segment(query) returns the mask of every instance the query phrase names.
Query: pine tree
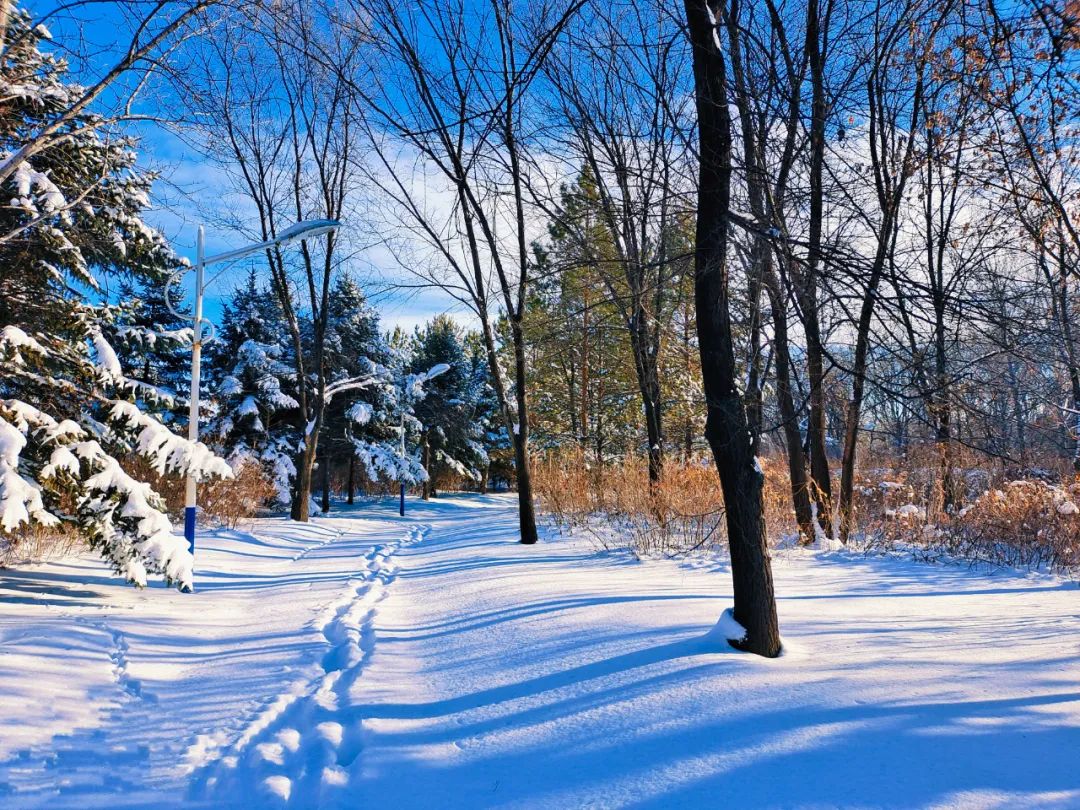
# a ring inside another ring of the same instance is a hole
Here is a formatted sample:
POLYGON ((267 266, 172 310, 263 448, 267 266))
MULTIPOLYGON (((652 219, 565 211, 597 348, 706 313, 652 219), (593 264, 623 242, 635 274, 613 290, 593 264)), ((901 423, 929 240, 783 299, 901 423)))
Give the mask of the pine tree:
POLYGON ((190 377, 192 331, 188 321, 177 316, 166 305, 162 285, 155 283, 126 281, 121 284, 115 320, 104 331, 109 342, 128 363, 127 377, 134 384, 137 401, 141 408, 159 416, 164 423, 173 425, 178 429, 187 422, 187 388, 190 377))
POLYGON ((414 412, 416 407, 428 394, 427 384, 432 368, 415 374, 408 370, 409 344, 403 332, 397 326, 392 333, 384 337, 383 344, 388 352, 388 364, 378 368, 379 376, 374 388, 379 394, 374 408, 363 401, 351 407, 349 412, 353 452, 371 482, 402 482, 412 485, 426 481, 428 476, 421 462, 418 443, 423 427, 414 412))
POLYGON ((476 332, 469 332, 464 339, 470 369, 466 400, 470 420, 474 430, 473 446, 480 464, 480 478, 476 483, 480 492, 487 492, 493 474, 506 480, 511 478, 513 470, 513 447, 499 412, 498 398, 491 383, 489 366, 481 335, 476 332))
POLYGON ((617 259, 611 235, 602 218, 595 179, 586 167, 574 182, 561 188, 560 206, 548 228, 549 239, 534 246, 537 282, 524 321, 533 350, 527 387, 532 391, 536 442, 542 447, 568 446, 573 441, 598 462, 625 455, 647 444, 631 354, 616 301, 626 298, 625 284, 616 283, 617 276, 608 266, 617 259))
MULTIPOLYGON (((5 371, 0 380, 0 531, 10 539, 25 524, 75 526, 121 575, 141 586, 149 573, 162 573, 168 581, 189 586, 193 561, 184 541, 173 534, 160 497, 149 484, 132 478, 120 461, 133 452, 148 459, 158 473, 231 476, 230 468, 205 447, 177 437, 144 409, 146 389, 126 376, 106 333, 124 319, 120 307, 90 301, 103 296, 106 278, 137 284, 159 284, 181 264, 161 235, 141 221, 154 176, 137 171, 133 139, 92 126, 94 115, 85 111, 72 121, 70 138, 56 139, 16 166, 3 192, 11 202, 0 210, 0 362, 5 371)), ((48 32, 32 25, 25 11, 11 12, 0 69, 6 102, 0 110, 0 160, 7 160, 46 123, 68 109, 82 89, 65 82, 66 64, 40 48, 48 32)))
POLYGON ((393 376, 390 370, 392 353, 380 331, 378 315, 368 303, 362 289, 350 276, 344 274, 336 281, 329 300, 330 311, 325 356, 331 382, 368 377, 369 383, 338 393, 328 405, 319 446, 323 512, 330 508, 330 485, 334 464, 346 468, 348 495, 351 504, 357 480, 357 443, 368 449, 382 445, 384 450, 394 450, 398 437, 394 417, 396 400, 389 382, 393 376))
POLYGON ((427 385, 428 396, 416 405, 415 414, 422 425, 420 442, 424 467, 429 475, 423 491, 425 498, 435 494, 437 483, 451 475, 475 482, 482 480, 482 470, 487 464, 487 455, 479 441, 483 434, 473 420, 473 406, 474 370, 456 325, 448 316, 439 316, 414 333, 410 366, 415 373, 441 365, 450 367, 427 385))
POLYGON ((275 484, 279 503, 289 505, 291 487, 296 472, 293 459, 295 452, 290 443, 295 431, 297 401, 294 396, 295 376, 288 358, 291 348, 277 299, 271 292, 258 286, 255 272, 251 271, 244 285, 236 290, 223 310, 221 331, 217 339, 208 344, 208 376, 219 411, 207 429, 217 447, 235 469, 247 462, 258 463, 275 484))

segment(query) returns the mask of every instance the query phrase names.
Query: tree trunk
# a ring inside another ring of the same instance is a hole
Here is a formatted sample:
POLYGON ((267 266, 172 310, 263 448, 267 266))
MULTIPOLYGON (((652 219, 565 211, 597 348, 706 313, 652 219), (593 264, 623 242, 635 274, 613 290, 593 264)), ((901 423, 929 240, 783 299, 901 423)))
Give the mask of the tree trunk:
MULTIPOLYGON (((765 287, 773 314, 774 350, 776 357, 777 397, 788 454, 789 478, 796 521, 802 542, 811 543, 815 536, 806 467, 806 457, 803 451, 791 383, 791 359, 785 301, 768 242, 762 236, 754 234, 748 292, 751 308, 750 358, 746 399, 753 454, 759 454, 764 406, 760 345, 761 341, 761 288, 765 287)), ((744 67, 739 4, 733 0, 729 6, 726 23, 734 83, 736 105, 739 111, 747 189, 752 212, 759 222, 770 221, 768 200, 774 196, 767 191, 767 174, 758 145, 759 133, 755 128, 747 72, 744 67)), ((759 140, 763 143, 768 135, 761 131, 759 140)))
POLYGON ((714 456, 723 489, 734 590, 734 617, 746 630, 745 638, 729 640, 734 647, 769 657, 778 656, 781 650, 762 502, 763 477, 752 453, 743 400, 736 387, 734 352, 728 297, 727 241, 732 153, 731 121, 726 89, 726 67, 715 32, 717 16, 704 0, 684 0, 692 50, 699 135, 699 178, 695 257, 695 306, 707 415, 705 434, 714 456))
POLYGON ((354 504, 355 482, 355 454, 350 451, 348 472, 347 495, 347 503, 350 505, 354 504))
POLYGON ((822 40, 828 37, 828 31, 822 32, 821 13, 818 0, 807 0, 805 43, 812 89, 809 180, 810 190, 808 232, 808 259, 799 292, 806 337, 809 395, 808 437, 812 494, 817 507, 817 521, 827 536, 832 537, 831 506, 832 502, 831 483, 827 453, 824 399, 824 350, 821 335, 818 294, 818 275, 821 269, 824 208, 824 192, 823 181, 827 103, 825 87, 825 67, 826 55, 822 40))
POLYGON ((516 428, 512 436, 514 445, 519 507, 519 518, 522 544, 536 544, 538 537, 533 498, 531 474, 528 446, 527 392, 525 387, 526 371, 525 341, 520 322, 515 321, 512 325, 515 359, 517 419, 516 428))
POLYGON ((422 465, 427 475, 422 485, 422 499, 426 501, 430 500, 432 488, 432 472, 430 468, 430 444, 427 431, 425 430, 422 435, 422 465))
POLYGON ((299 454, 297 460, 297 475, 294 487, 294 494, 290 514, 290 518, 295 521, 306 522, 310 520, 310 506, 313 478, 313 471, 317 446, 317 432, 308 437, 304 449, 299 454))
MULTIPOLYGON (((655 354, 650 355, 648 346, 639 335, 632 340, 632 346, 635 365, 643 407, 648 445, 649 476, 650 486, 657 484, 662 479, 663 465, 663 443, 661 397, 655 354)), ((639 315, 644 319, 644 313, 639 315)))
POLYGON ((854 524, 854 479, 862 407, 865 391, 865 381, 869 350, 870 327, 877 298, 877 288, 885 266, 888 247, 886 234, 892 233, 892 213, 886 212, 874 264, 862 302, 857 330, 855 355, 852 370, 852 395, 848 403, 845 425, 845 434, 841 467, 841 476, 839 497, 840 541, 846 544, 854 524))
POLYGON ((807 431, 807 442, 809 451, 811 494, 816 505, 817 521, 821 531, 828 537, 832 537, 832 496, 830 471, 827 453, 825 408, 824 403, 824 351, 820 338, 817 309, 816 284, 813 292, 804 299, 803 306, 804 312, 810 311, 804 322, 807 335, 807 355, 809 395, 809 413, 807 431))
POLYGON ((769 265, 765 277, 767 290, 773 312, 773 321, 777 398, 787 450, 790 485, 796 521, 802 542, 812 543, 816 536, 810 498, 810 488, 807 472, 806 458, 802 446, 802 438, 798 424, 798 412, 795 406, 791 377, 791 361, 787 317, 781 292, 780 281, 776 278, 774 268, 769 265))
POLYGON ((1039 253, 1039 261, 1051 290, 1052 313, 1062 334, 1062 344, 1061 355, 1069 377, 1073 410, 1072 423, 1074 449, 1073 462, 1074 471, 1080 474, 1080 362, 1072 328, 1072 308, 1070 304, 1068 285, 1070 269, 1066 261, 1066 245, 1063 234, 1059 234, 1060 250, 1055 257, 1056 273, 1052 272, 1047 261, 1045 253, 1039 253))
POLYGON ((322 493, 321 506, 323 514, 328 514, 330 510, 331 463, 329 452, 324 452, 322 462, 322 493))
POLYGON ((589 396, 590 374, 590 346, 589 319, 591 303, 587 291, 583 297, 583 327, 582 332, 583 340, 582 351, 580 407, 578 432, 579 443, 582 448, 586 449, 589 433, 589 396))

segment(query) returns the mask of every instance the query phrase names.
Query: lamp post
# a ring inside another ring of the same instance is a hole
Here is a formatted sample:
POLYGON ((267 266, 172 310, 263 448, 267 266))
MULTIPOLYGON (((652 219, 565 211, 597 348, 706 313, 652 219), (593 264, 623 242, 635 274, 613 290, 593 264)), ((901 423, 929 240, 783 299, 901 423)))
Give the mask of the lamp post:
MULTIPOLYGON (((299 222, 284 230, 272 239, 209 257, 205 257, 205 236, 204 227, 200 225, 198 229, 195 271, 195 294, 193 324, 192 366, 189 411, 188 439, 193 443, 198 442, 199 430, 198 418, 203 324, 209 326, 213 337, 213 325, 203 319, 203 300, 206 284, 204 280, 205 268, 211 265, 236 260, 271 247, 300 239, 307 239, 333 231, 341 225, 338 220, 320 219, 299 222)), ((193 473, 189 472, 185 484, 185 509, 184 532, 192 556, 195 548, 196 506, 197 502, 196 479, 193 473)), ((166 284, 165 303, 174 315, 183 316, 173 308, 169 294, 170 287, 192 268, 188 267, 181 270, 172 276, 166 284)), ((191 592, 191 588, 184 586, 181 590, 191 592)))
POLYGON ((402 402, 400 414, 401 419, 400 424, 400 447, 401 471, 400 491, 399 514, 401 517, 405 517, 405 502, 406 484, 404 478, 405 441, 404 420, 404 405, 402 402))

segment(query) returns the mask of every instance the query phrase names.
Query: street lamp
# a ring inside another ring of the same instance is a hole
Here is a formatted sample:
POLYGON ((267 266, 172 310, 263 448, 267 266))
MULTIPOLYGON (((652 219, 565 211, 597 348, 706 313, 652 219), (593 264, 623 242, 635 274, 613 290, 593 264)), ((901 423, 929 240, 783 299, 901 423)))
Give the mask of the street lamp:
MULTIPOLYGON (((204 323, 213 330, 213 325, 202 317, 205 286, 204 277, 205 268, 211 265, 236 260, 271 247, 300 239, 308 239, 333 231, 341 225, 338 220, 320 219, 299 222, 285 229, 272 239, 209 257, 205 257, 205 234, 203 225, 198 228, 195 270, 195 299, 193 321, 192 365, 189 413, 188 438, 193 444, 198 441, 199 427, 198 423, 202 336, 202 328, 204 323)), ((193 556, 195 548, 196 500, 196 478, 190 471, 186 477, 184 533, 189 545, 189 551, 193 556)), ((174 274, 166 284, 165 301, 170 311, 175 315, 184 317, 173 308, 168 290, 192 267, 187 267, 174 274)), ((192 592, 191 588, 183 585, 182 592, 192 592)))

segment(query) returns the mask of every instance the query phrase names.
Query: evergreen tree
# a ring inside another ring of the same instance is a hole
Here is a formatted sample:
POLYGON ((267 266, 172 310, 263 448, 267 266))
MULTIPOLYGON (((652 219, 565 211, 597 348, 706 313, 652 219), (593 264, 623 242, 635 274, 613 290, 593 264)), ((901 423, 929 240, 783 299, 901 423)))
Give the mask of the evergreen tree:
POLYGON ((415 331, 410 366, 415 373, 441 365, 450 367, 427 385, 428 396, 416 405, 415 414, 422 426, 420 439, 423 465, 429 476, 423 489, 425 499, 436 492, 436 484, 451 475, 477 482, 482 479, 482 471, 487 465, 487 454, 480 442, 484 433, 474 420, 475 384, 474 369, 455 323, 448 316, 438 316, 424 327, 415 331))
POLYGON ((331 481, 334 464, 345 467, 348 497, 351 504, 357 481, 357 444, 361 445, 369 453, 376 447, 391 451, 398 446, 396 402, 391 381, 392 351, 380 332, 378 314, 368 303, 360 286, 346 274, 336 280, 329 299, 330 310, 325 359, 331 371, 329 378, 333 381, 368 378, 368 383, 340 392, 328 405, 319 446, 323 512, 329 510, 331 481))
POLYGON ((541 447, 565 446, 573 441, 598 462, 636 451, 646 440, 632 357, 624 333, 618 301, 626 297, 625 285, 620 285, 609 266, 617 259, 612 237, 602 217, 595 179, 586 167, 573 184, 562 187, 559 208, 549 227, 549 239, 533 247, 537 281, 524 322, 532 352, 526 385, 533 394, 534 437, 541 447))
POLYGON ((276 297, 269 290, 260 288, 253 269, 243 286, 237 289, 223 309, 222 326, 218 338, 208 344, 208 376, 219 411, 207 429, 217 446, 235 468, 246 462, 257 462, 275 483, 279 502, 288 505, 295 471, 291 438, 295 431, 297 401, 293 395, 295 377, 288 359, 291 346, 276 297))
MULTIPOLYGON (((106 334, 125 319, 120 307, 88 300, 101 294, 107 279, 157 285, 181 265, 162 236, 142 221, 153 177, 135 170, 134 140, 97 128, 92 112, 81 112, 73 118, 69 137, 55 139, 15 166, 2 192, 11 202, 0 210, 0 362, 5 370, 0 380, 0 532, 10 537, 26 523, 75 525, 123 576, 140 585, 151 572, 186 587, 191 583, 192 558, 183 539, 174 536, 160 496, 147 484, 131 477, 119 461, 132 452, 146 457, 158 472, 231 475, 228 466, 205 447, 177 437, 144 409, 146 389, 127 377, 106 334)), ((11 11, 0 68, 6 103, 0 109, 0 160, 8 160, 45 125, 70 108, 83 89, 65 82, 66 64, 40 48, 47 31, 31 25, 26 12, 11 11)))
POLYGON ((477 483, 480 492, 486 492, 493 475, 509 482, 513 474, 513 447, 499 412, 498 398, 491 383, 490 368, 480 334, 476 332, 469 332, 464 339, 470 370, 466 400, 475 437, 472 441, 477 457, 482 465, 479 469, 480 477, 477 483))
POLYGON ((105 331, 106 337, 128 364, 127 376, 134 386, 140 407, 156 414, 167 424, 173 424, 178 429, 187 422, 188 387, 190 376, 192 330, 188 321, 173 314, 166 304, 162 285, 145 281, 125 281, 121 285, 115 320, 105 331))
POLYGON ((432 378, 443 372, 444 368, 431 368, 415 373, 409 371, 408 343, 399 327, 383 340, 389 354, 389 365, 379 369, 380 373, 376 386, 380 394, 375 408, 363 402, 355 404, 348 413, 355 432, 357 424, 364 429, 351 436, 355 456, 372 482, 400 481, 410 485, 426 482, 428 475, 421 461, 418 444, 423 428, 415 413, 416 406, 427 397, 432 378))

